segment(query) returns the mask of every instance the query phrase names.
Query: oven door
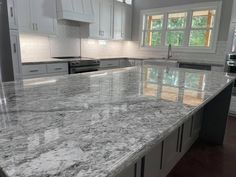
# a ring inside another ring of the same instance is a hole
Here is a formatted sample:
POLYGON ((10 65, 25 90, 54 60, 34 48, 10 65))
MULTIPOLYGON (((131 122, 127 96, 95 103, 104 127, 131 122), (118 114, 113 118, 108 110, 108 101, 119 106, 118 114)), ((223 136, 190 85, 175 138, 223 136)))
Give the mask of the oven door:
POLYGON ((74 74, 81 73, 90 72, 97 71, 100 69, 96 66, 87 66, 85 67, 70 67, 70 74, 74 74))

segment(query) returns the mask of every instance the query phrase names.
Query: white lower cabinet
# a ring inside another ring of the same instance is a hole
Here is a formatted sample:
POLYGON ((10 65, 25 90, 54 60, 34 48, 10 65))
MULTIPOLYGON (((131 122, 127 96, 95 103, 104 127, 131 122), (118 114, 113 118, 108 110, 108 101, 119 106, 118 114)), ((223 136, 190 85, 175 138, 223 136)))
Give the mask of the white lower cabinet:
POLYGON ((47 74, 47 69, 45 64, 37 64, 33 65, 23 65, 22 71, 23 73, 24 78, 25 76, 28 77, 42 76, 47 74))
POLYGON ((68 64, 66 63, 58 63, 54 64, 47 64, 47 72, 50 73, 62 73, 60 72, 64 73, 68 73, 68 64))
POLYGON ((46 77, 47 76, 63 75, 68 74, 68 63, 54 63, 50 64, 37 64, 23 65, 22 69, 23 75, 25 79, 30 78, 46 77))
POLYGON ((107 60, 103 59, 105 60, 101 60, 100 67, 101 69, 105 69, 118 68, 120 67, 120 60, 116 59, 118 60, 113 59, 115 60, 107 60))

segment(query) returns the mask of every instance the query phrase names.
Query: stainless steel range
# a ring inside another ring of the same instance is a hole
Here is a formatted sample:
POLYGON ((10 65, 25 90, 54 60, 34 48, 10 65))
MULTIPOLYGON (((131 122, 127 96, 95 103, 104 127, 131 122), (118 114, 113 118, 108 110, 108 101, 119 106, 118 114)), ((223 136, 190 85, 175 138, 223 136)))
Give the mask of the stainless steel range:
POLYGON ((69 74, 74 74, 78 73, 89 72, 98 71, 100 67, 100 61, 98 60, 78 60, 76 61, 70 61, 69 64, 69 74))
POLYGON ((98 71, 100 67, 100 60, 88 58, 72 57, 54 57, 57 59, 62 59, 68 61, 69 70, 69 74, 73 74, 80 73, 89 72, 98 71))

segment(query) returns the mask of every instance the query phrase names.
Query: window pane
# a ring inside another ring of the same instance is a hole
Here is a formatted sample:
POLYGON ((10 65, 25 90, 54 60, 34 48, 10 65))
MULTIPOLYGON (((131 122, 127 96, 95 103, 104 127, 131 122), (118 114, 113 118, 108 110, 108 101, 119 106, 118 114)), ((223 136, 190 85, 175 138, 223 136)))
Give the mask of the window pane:
POLYGON ((166 45, 169 45, 170 44, 174 46, 183 46, 184 40, 184 31, 168 31, 167 34, 167 38, 166 45))
POLYGON ((152 32, 149 31, 145 33, 145 46, 154 47, 156 47, 161 44, 161 31, 158 31, 152 32))
POLYGON ((212 30, 192 30, 190 33, 190 38, 189 45, 191 46, 195 46, 210 47, 211 44, 212 30))
POLYGON ((192 28, 212 28, 214 25, 214 20, 216 11, 214 10, 207 10, 203 11, 195 11, 193 12, 192 21, 192 28))
POLYGON ((168 29, 182 29, 186 27, 186 25, 187 13, 185 12, 183 13, 176 13, 168 14, 168 29))
POLYGON ((151 16, 147 16, 147 30, 158 30, 162 29, 163 25, 163 15, 153 15, 151 16))

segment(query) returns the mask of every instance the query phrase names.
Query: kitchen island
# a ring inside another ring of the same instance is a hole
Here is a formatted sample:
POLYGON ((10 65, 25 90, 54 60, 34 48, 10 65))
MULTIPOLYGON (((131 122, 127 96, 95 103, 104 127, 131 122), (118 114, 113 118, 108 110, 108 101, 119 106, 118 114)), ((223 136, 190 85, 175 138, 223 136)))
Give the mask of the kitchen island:
POLYGON ((222 145, 223 141, 234 78, 224 73, 174 68, 144 65, 135 67, 102 71, 75 75, 35 79, 14 83, 5 83, 1 85, 0 148, 0 176, 17 177, 155 177, 164 177, 187 151, 197 139, 217 145, 222 145))

